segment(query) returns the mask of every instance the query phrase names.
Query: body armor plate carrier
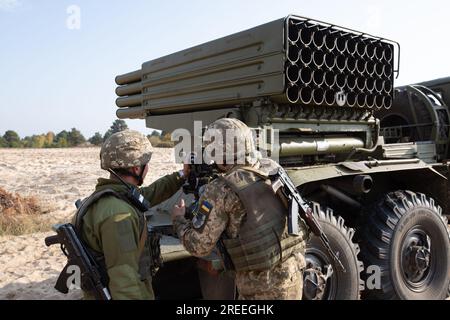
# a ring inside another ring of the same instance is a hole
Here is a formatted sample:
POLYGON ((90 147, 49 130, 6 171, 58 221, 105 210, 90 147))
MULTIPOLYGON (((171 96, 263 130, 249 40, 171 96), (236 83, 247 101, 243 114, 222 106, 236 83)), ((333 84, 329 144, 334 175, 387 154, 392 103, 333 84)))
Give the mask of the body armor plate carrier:
POLYGON ((289 236, 287 229, 287 210, 278 196, 273 192, 270 181, 264 168, 257 170, 246 167, 238 167, 220 178, 237 194, 245 209, 246 216, 240 228, 238 237, 231 239, 226 239, 223 235, 222 240, 226 252, 236 271, 259 271, 271 269, 288 258, 295 252, 304 249, 304 241, 308 235, 306 229, 298 236, 289 236))

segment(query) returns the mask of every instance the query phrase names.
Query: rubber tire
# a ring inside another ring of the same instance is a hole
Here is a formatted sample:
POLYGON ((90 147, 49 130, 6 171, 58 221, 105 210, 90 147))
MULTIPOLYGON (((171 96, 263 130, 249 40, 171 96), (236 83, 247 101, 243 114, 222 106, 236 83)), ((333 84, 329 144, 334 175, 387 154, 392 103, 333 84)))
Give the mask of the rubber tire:
POLYGON ((429 300, 436 299, 443 300, 447 295, 450 282, 450 238, 447 225, 447 220, 442 214, 442 210, 433 199, 422 194, 409 191, 396 191, 386 195, 370 209, 369 217, 362 234, 361 257, 365 265, 378 265, 381 269, 381 290, 366 290, 363 294, 364 298, 375 299, 418 299, 429 300), (419 222, 431 239, 431 259, 436 256, 439 260, 434 262, 436 269, 430 284, 423 292, 415 292, 405 285, 400 268, 400 252, 403 238, 411 228, 417 225, 419 222))
POLYGON ((312 235, 306 246, 306 255, 313 248, 320 251, 327 256, 329 261, 332 265, 334 273, 332 277, 336 277, 336 290, 334 295, 328 298, 328 300, 359 300, 361 292, 363 288, 363 282, 361 279, 361 273, 363 270, 363 263, 357 259, 360 250, 358 244, 354 243, 352 239, 355 233, 354 229, 346 227, 343 217, 336 217, 331 208, 326 208, 322 209, 318 203, 312 203, 313 212, 315 216, 319 221, 322 228, 329 240, 331 248, 335 252, 339 252, 339 257, 346 270, 345 273, 329 254, 319 238, 316 236, 312 235))

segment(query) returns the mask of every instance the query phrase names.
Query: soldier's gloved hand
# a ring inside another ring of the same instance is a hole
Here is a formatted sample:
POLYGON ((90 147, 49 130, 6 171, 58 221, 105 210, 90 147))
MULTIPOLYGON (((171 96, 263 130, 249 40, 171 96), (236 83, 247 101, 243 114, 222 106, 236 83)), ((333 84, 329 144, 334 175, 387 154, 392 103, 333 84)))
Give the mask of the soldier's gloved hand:
POLYGON ((184 217, 185 215, 186 208, 185 207, 185 203, 183 198, 181 198, 179 204, 174 206, 174 207, 171 214, 172 221, 174 221, 178 216, 184 217))

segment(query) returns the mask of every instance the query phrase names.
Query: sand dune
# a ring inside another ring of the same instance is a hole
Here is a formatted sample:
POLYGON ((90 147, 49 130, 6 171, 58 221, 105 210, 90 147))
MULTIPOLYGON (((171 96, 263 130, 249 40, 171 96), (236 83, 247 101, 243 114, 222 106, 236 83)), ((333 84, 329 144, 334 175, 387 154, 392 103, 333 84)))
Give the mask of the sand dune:
MULTIPOLYGON (((100 169, 99 158, 99 148, 76 148, 72 149, 0 149, 0 187, 10 192, 17 193, 23 196, 36 196, 44 207, 50 211, 46 215, 49 220, 55 222, 69 220, 75 210, 74 203, 77 199, 86 197, 93 191, 98 177, 106 177, 107 173, 100 169)), ((77 299, 81 297, 80 292, 74 291, 67 295, 60 294, 53 287, 59 273, 66 261, 58 246, 47 248, 44 243, 44 238, 52 233, 49 226, 49 232, 14 237, 10 236, 0 237, 0 299, 77 299)), ((173 150, 155 148, 145 184, 149 184, 160 177, 180 169, 181 165, 174 163, 173 150)))

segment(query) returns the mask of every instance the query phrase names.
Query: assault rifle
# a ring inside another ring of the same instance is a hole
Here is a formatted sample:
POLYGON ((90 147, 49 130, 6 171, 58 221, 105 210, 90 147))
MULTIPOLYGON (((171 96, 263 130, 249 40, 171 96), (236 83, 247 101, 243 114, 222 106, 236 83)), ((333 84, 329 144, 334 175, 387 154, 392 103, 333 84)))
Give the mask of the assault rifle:
POLYGON ((272 182, 272 186, 276 194, 280 188, 283 194, 288 201, 289 212, 288 213, 288 233, 291 235, 299 235, 299 218, 301 217, 309 227, 313 234, 320 238, 321 241, 329 253, 342 269, 345 273, 345 269, 337 254, 332 249, 330 245, 329 240, 312 211, 309 205, 302 197, 286 172, 282 167, 279 167, 276 173, 268 176, 272 182))
POLYGON ((80 240, 76 233, 72 224, 68 223, 69 224, 58 225, 55 229, 56 235, 45 238, 45 243, 47 247, 56 244, 60 244, 63 252, 69 260, 61 273, 56 283, 55 288, 62 293, 67 294, 69 290, 68 283, 69 278, 72 274, 68 267, 75 266, 79 268, 80 282, 82 288, 87 291, 92 292, 97 300, 111 300, 111 296, 109 291, 102 278, 99 265, 98 264, 80 240))

